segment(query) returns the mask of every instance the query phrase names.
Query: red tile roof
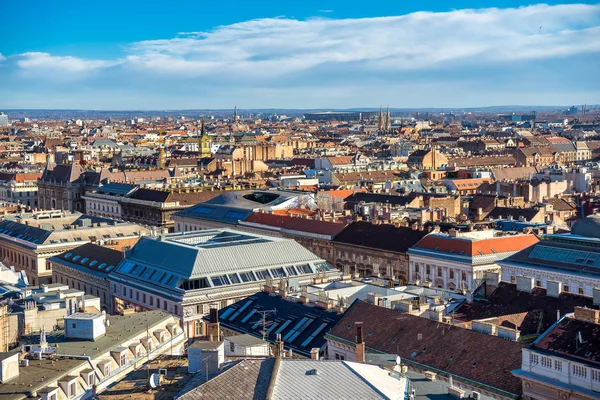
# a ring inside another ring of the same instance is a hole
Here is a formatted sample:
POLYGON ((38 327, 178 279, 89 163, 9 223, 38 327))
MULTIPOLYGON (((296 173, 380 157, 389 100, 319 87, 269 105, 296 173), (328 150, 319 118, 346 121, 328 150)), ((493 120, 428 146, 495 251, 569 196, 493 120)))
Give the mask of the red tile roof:
POLYGON ((347 225, 346 223, 337 223, 326 221, 322 221, 297 217, 278 215, 266 213, 258 213, 254 212, 244 221, 257 224, 289 230, 325 235, 329 235, 334 236, 340 233, 347 225))
POLYGON ((354 343, 356 339, 355 322, 362 322, 366 348, 398 355, 402 358, 414 361, 428 367, 444 371, 457 377, 461 377, 515 394, 521 394, 521 380, 511 374, 511 370, 520 369, 522 344, 512 341, 420 317, 373 305, 357 300, 328 334, 354 343))
POLYGON ((497 253, 514 252, 522 250, 540 241, 534 234, 524 235, 505 236, 488 239, 474 240, 461 237, 452 237, 447 235, 433 234, 425 237, 416 244, 415 247, 434 251, 472 256, 491 255, 497 253))
POLYGON ((338 156, 334 157, 327 157, 327 158, 330 162, 332 166, 339 165, 345 165, 352 164, 353 162, 353 156, 338 156))

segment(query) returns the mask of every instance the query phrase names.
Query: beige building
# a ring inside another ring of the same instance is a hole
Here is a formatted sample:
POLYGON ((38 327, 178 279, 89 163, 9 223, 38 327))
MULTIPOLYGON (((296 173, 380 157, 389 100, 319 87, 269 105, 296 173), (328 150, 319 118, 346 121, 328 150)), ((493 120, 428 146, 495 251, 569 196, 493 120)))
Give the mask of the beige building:
POLYGON ((0 221, 0 259, 6 266, 14 266, 17 271, 25 271, 31 285, 36 285, 52 282, 52 274, 51 265, 47 263, 47 259, 68 250, 82 245, 86 243, 96 243, 106 245, 115 245, 122 241, 130 241, 147 233, 147 229, 139 225, 87 216, 80 213, 72 213, 56 211, 46 211, 19 215, 9 220, 0 221))
POLYGON ((3 353, 2 366, 2 381, 0 385, 0 398, 14 400, 33 398, 44 400, 75 399, 85 399, 93 397, 144 364, 164 355, 181 355, 185 336, 176 319, 158 310, 135 314, 109 317, 104 313, 77 312, 65 317, 65 329, 47 339, 44 331, 24 338, 19 352, 3 353))

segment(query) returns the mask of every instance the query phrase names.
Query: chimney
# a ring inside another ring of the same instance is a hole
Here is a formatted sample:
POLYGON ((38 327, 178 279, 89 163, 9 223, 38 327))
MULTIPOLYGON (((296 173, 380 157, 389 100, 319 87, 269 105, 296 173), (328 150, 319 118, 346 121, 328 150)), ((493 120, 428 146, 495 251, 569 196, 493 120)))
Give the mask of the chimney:
POLYGON ((318 348, 312 348, 310 352, 311 358, 311 360, 319 360, 319 355, 320 349, 318 348))
POLYGON ((574 317, 579 320, 584 321, 590 322, 596 324, 600 324, 600 310, 592 309, 584 307, 575 307, 574 312, 574 317))
POLYGON ((207 336, 211 338, 211 341, 221 341, 220 329, 220 325, 218 315, 218 310, 215 308, 210 308, 210 321, 207 325, 207 333, 206 331, 207 336))
POLYGON ((281 339, 281 334, 277 334, 275 344, 275 357, 279 359, 283 357, 284 353, 284 343, 281 339))
POLYGON ((363 363, 365 362, 365 345, 363 335, 363 322, 356 322, 355 325, 357 329, 357 332, 355 350, 356 362, 363 363))

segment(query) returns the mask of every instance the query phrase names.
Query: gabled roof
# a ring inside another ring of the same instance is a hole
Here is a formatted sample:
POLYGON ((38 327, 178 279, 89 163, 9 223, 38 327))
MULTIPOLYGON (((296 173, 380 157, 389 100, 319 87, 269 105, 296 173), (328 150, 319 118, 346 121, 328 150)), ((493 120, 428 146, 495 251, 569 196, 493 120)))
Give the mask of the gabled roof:
POLYGON ((349 344, 356 343, 356 322, 362 322, 367 351, 372 350, 392 354, 398 354, 402 359, 417 362, 423 366, 441 370, 453 375, 458 379, 465 378, 516 395, 521 394, 521 381, 509 371, 520 368, 522 347, 519 343, 465 329, 382 307, 376 306, 360 301, 355 301, 327 336, 335 340, 341 339, 349 344))

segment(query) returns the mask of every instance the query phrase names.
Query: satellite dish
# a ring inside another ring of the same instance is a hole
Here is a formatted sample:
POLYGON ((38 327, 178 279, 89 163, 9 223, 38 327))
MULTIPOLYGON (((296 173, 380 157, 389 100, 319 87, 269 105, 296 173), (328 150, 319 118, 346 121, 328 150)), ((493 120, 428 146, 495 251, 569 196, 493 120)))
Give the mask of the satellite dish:
POLYGON ((149 384, 152 389, 156 389, 158 387, 159 383, 159 376, 157 373, 153 373, 150 377, 149 380, 149 384))

